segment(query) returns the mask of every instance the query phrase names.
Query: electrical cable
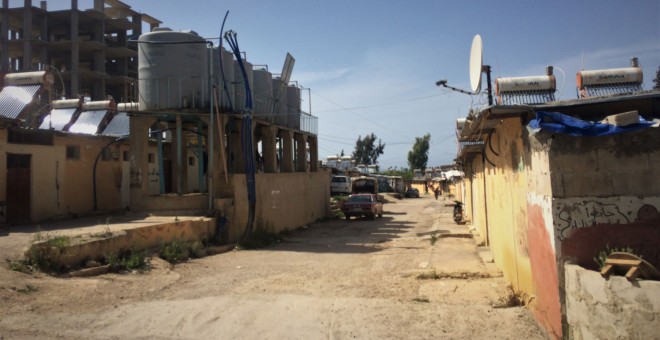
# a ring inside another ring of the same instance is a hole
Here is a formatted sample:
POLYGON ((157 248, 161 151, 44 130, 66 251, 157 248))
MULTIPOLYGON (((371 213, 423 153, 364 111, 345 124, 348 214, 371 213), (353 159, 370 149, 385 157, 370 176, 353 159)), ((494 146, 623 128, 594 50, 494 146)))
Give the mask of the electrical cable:
POLYGON ((561 89, 558 96, 557 95, 557 99, 558 101, 560 97, 561 99, 562 92, 563 94, 564 87, 566 83, 566 79, 565 72, 560 68, 556 66, 553 66, 553 67, 561 72, 563 76, 563 81, 561 89))
POLYGON ((228 10, 225 15, 221 26, 219 44, 219 64, 222 81, 223 85, 223 89, 227 97, 229 105, 229 110, 232 111, 233 107, 232 103, 232 99, 230 96, 224 71, 223 58, 222 54, 224 50, 223 47, 223 42, 222 35, 223 37, 224 28, 229 12, 228 10))

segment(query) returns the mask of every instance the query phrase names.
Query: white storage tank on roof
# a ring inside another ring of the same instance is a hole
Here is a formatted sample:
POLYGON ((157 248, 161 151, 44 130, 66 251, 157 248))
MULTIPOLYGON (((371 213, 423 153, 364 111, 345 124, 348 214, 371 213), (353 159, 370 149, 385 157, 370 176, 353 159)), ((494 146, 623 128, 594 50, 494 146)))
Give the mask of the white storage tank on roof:
MULTIPOLYGON (((238 61, 234 60, 234 71, 235 97, 235 101, 233 105, 235 111, 240 111, 246 109, 246 92, 245 79, 240 68, 238 61)), ((251 91, 254 93, 253 88, 253 68, 252 64, 243 59, 243 63, 247 79, 251 91)), ((254 108, 254 99, 253 101, 253 110, 254 108)))
POLYGON ((221 53, 219 47, 213 47, 213 77, 214 83, 218 92, 218 98, 221 111, 229 111, 233 103, 235 97, 234 82, 234 75, 233 54, 225 49, 223 48, 221 53), (221 65, 220 60, 222 57, 222 71, 219 65, 221 65))
POLYGON ((201 109, 209 105, 208 53, 205 40, 193 31, 176 32, 166 28, 158 28, 151 32, 139 35, 138 44, 139 110, 196 109, 201 109))
POLYGON ((272 74, 265 69, 257 69, 253 71, 253 93, 254 111, 258 118, 271 121, 272 99, 272 74))
POLYGON ((288 110, 286 113, 287 115, 287 126, 296 129, 300 129, 300 114, 301 110, 300 93, 300 89, 296 86, 287 86, 287 95, 286 99, 288 110))

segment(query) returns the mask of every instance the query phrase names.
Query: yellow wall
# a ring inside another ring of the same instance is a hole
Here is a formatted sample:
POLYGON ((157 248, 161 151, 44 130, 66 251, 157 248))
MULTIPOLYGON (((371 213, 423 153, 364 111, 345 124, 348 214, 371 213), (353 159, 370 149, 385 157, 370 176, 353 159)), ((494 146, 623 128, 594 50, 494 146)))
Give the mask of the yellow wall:
MULTIPOLYGON (((6 201, 6 183, 7 153, 32 155, 31 160, 31 186, 30 190, 31 206, 31 221, 38 221, 91 212, 94 206, 92 172, 95 160, 102 148, 110 142, 113 138, 75 135, 71 134, 67 135, 58 134, 54 135, 53 145, 15 144, 7 142, 7 129, 0 129, 0 189, 0 201, 6 201), (79 159, 67 159, 66 154, 67 145, 75 145, 79 147, 80 153, 79 159)), ((122 166, 122 155, 120 146, 111 146, 111 153, 118 158, 105 161, 100 159, 97 166, 97 204, 99 210, 114 210, 122 208, 121 192, 123 175, 122 166)))
MULTIPOLYGON (((291 230, 315 221, 326 218, 330 204, 330 173, 325 171, 316 172, 276 173, 256 173, 257 208, 255 216, 254 228, 262 228, 270 232, 279 232, 287 229, 291 230)), ((236 174, 229 177, 229 187, 222 188, 223 196, 230 195, 234 198, 230 208, 229 216, 228 241, 233 242, 238 240, 246 227, 248 211, 246 182, 244 175, 236 174)), ((225 185, 223 180, 221 185, 225 185)))

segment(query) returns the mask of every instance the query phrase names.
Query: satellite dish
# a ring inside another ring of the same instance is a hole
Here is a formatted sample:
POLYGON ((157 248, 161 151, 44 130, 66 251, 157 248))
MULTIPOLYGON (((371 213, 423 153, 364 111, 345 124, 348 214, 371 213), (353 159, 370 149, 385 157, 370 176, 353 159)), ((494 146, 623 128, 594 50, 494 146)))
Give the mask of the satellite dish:
POLYGON ((481 82, 483 62, 483 45, 481 37, 478 33, 473 39, 470 56, 470 63, 469 67, 470 77, 470 82, 472 91, 476 94, 481 91, 481 82))

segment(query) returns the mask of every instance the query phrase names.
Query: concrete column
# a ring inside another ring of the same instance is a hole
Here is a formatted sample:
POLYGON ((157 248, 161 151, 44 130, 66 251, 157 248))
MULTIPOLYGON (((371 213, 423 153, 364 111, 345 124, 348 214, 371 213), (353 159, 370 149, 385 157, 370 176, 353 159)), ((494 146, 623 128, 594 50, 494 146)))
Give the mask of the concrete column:
POLYGON ((276 140, 276 136, 277 128, 270 126, 261 126, 260 130, 263 137, 262 142, 262 154, 264 165, 264 173, 273 173, 277 172, 276 140))
POLYGON ((295 133, 294 137, 296 145, 295 172, 306 172, 306 135, 299 133, 295 133))
POLYGON ((136 26, 135 27, 133 30, 133 35, 138 35, 138 36, 142 34, 142 18, 141 14, 134 14, 131 19, 132 23, 136 26))
MULTIPOLYGON (((94 52, 94 55, 92 69, 97 72, 106 73, 105 66, 105 49, 103 49, 94 52)), ((93 92, 92 96, 93 100, 104 100, 107 96, 105 89, 105 79, 98 79, 93 82, 93 92)), ((93 40, 104 45, 105 24, 105 20, 94 22, 93 33, 93 40)), ((104 14, 104 4, 103 0, 94 0, 94 8, 101 13, 104 14)), ((114 99, 119 100, 119 97, 114 99)))
POLYGON ((23 19, 23 24, 22 35, 21 37, 23 41, 23 60, 22 71, 33 71, 32 60, 32 0, 24 0, 23 19))
POLYGON ((294 172, 293 165, 293 133, 288 130, 280 130, 279 135, 282 139, 282 157, 280 167, 280 172, 294 172))
POLYGON ((9 4, 9 0, 2 0, 2 20, 0 26, 0 37, 2 46, 1 55, 0 69, 0 73, 5 74, 9 72, 9 50, 8 46, 9 34, 9 15, 8 10, 9 4))
POLYGON ((310 161, 310 172, 314 172, 318 171, 318 139, 315 135, 314 137, 310 136, 308 138, 309 145, 310 161))
POLYGON ((79 63, 79 26, 78 0, 71 0, 71 16, 70 35, 71 47, 69 64, 70 78, 69 91, 66 92, 74 99, 79 94, 80 86, 79 63))
POLYGON ((145 116, 130 116, 129 142, 130 146, 129 154, 130 170, 130 207, 132 211, 137 211, 141 210, 143 205, 141 204, 142 198, 149 195, 148 176, 148 154, 149 140, 148 131, 150 126, 155 123, 156 118, 145 116))
MULTIPOLYGON (((48 15, 43 15, 40 24, 40 31, 39 36, 41 41, 48 41, 48 15)), ((49 64, 48 57, 48 50, 46 46, 41 46, 39 60, 41 64, 49 64)), ((41 9, 47 10, 46 1, 41 1, 41 9)), ((59 79, 56 79, 56 82, 59 82, 59 79)))

